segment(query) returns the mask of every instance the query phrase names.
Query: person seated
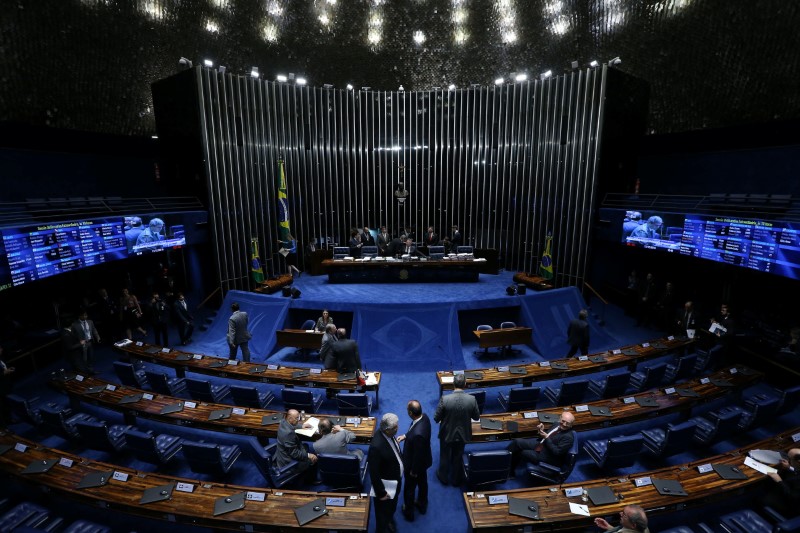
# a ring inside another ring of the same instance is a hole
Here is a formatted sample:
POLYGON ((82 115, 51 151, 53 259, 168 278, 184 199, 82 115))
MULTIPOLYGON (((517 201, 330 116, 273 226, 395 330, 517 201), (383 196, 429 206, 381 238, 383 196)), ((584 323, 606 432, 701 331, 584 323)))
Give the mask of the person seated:
MULTIPOLYGON (((277 435, 277 447, 274 459, 278 468, 282 468, 292 462, 293 460, 298 462, 294 469, 297 473, 307 471, 317 462, 317 457, 314 453, 309 453, 306 448, 302 443, 299 436, 295 431, 297 429, 314 427, 311 424, 302 422, 300 414, 296 409, 290 409, 286 414, 284 418, 279 425, 277 435)), ((309 479, 315 476, 315 472, 313 476, 309 475, 309 479)))
POLYGON ((605 531, 617 533, 649 533, 647 516, 643 508, 637 505, 627 505, 620 513, 620 525, 615 527, 610 525, 605 519, 599 517, 594 520, 595 525, 605 531))
POLYGON ((537 428, 540 438, 523 439, 523 438, 514 439, 508 447, 512 454, 512 473, 523 459, 534 464, 542 462, 558 467, 562 465, 573 443, 575 436, 572 428, 575 419, 573 414, 569 412, 563 412, 560 417, 559 423, 552 426, 547 432, 544 428, 544 424, 540 423, 537 428))
POLYGON ((419 255, 415 245, 413 239, 407 238, 404 243, 399 252, 402 255, 415 256, 419 255))
POLYGON ((658 216, 651 216, 645 223, 638 225, 631 233, 631 237, 645 238, 656 239, 660 238, 660 231, 663 224, 662 218, 658 216))
POLYGON ((336 357, 332 349, 334 344, 338 341, 337 334, 337 327, 331 323, 326 325, 319 353, 319 358, 323 363, 325 369, 328 370, 336 369, 336 357))
POLYGON ((777 466, 777 473, 766 474, 771 480, 762 497, 761 503, 772 508, 787 518, 797 516, 800 512, 800 448, 791 448, 777 466))
POLYGON ((318 425, 318 431, 321 436, 313 445, 314 451, 318 454, 347 454, 357 456, 360 461, 363 456, 363 451, 357 448, 350 450, 347 445, 355 440, 356 436, 353 432, 345 429, 338 425, 334 425, 328 418, 322 418, 318 425))
POLYGON ((322 316, 318 318, 315 327, 315 331, 321 332, 325 330, 328 324, 333 324, 334 322, 327 309, 322 310, 322 316))

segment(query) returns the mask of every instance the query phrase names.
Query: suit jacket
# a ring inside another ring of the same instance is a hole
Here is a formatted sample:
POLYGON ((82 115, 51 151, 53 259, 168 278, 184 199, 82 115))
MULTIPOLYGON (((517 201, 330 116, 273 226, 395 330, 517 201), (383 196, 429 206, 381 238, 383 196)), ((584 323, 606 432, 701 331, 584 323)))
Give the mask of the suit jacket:
POLYGON ((151 320, 155 325, 162 324, 167 324, 169 321, 169 308, 167 304, 164 300, 153 301, 150 305, 151 320))
MULTIPOLYGON (((400 481, 402 476, 401 465, 391 445, 384 434, 378 429, 373 436, 369 449, 368 456, 368 468, 372 485, 377 499, 386 496, 386 491, 382 480, 395 480, 400 481)), ((395 498, 400 496, 396 493, 395 498)))
POLYGON ((356 435, 351 431, 344 429, 335 433, 330 433, 315 441, 313 445, 315 453, 336 454, 340 454, 359 455, 354 451, 349 450, 347 445, 356 439, 356 435))
POLYGON ((678 324, 681 329, 697 329, 697 312, 694 310, 687 314, 684 308, 678 314, 678 324))
POLYGON ((336 368, 336 357, 332 350, 334 344, 338 342, 336 336, 328 333, 324 333, 321 346, 319 353, 319 358, 323 363, 325 369, 332 369, 336 368))
POLYGON ((365 246, 376 246, 376 244, 375 240, 372 236, 371 233, 365 233, 361 235, 361 243, 365 246))
POLYGON ((417 251, 417 249, 415 245, 410 246, 410 251, 409 251, 407 246, 403 245, 401 245, 398 250, 398 254, 399 252, 402 256, 403 255, 407 254, 411 256, 415 256, 419 255, 417 251))
POLYGON ((587 321, 577 318, 570 321, 567 334, 568 337, 567 342, 572 346, 583 346, 589 344, 590 336, 590 332, 589 325, 587 321))
POLYGON ((431 423, 427 414, 423 413, 421 417, 410 429, 406 434, 403 450, 403 461, 406 474, 412 472, 418 475, 423 472, 428 468, 432 466, 432 458, 430 441, 431 437, 431 423))
POLYGON ((426 246, 433 246, 438 245, 439 241, 439 236, 435 233, 426 233, 424 242, 426 246))
POLYGON ((451 394, 442 396, 434 414, 434 420, 440 424, 438 438, 447 442, 470 442, 472 435, 472 425, 471 420, 481 418, 477 402, 475 398, 461 390, 456 390, 451 394))
POLYGON ((88 337, 80 320, 73 322, 71 326, 72 332, 75 337, 79 341, 85 340, 86 341, 99 341, 100 337, 98 332, 92 320, 87 319, 89 333, 88 337))
POLYGON ((336 367, 339 373, 347 373, 354 372, 362 367, 357 344, 353 339, 341 339, 332 344, 331 350, 336 361, 336 367))
POLYGON ((349 248, 349 252, 352 257, 357 258, 361 257, 363 242, 356 237, 354 237, 349 240, 348 244, 349 248))
POLYGON ((243 344, 250 340, 252 336, 248 330, 249 318, 246 312, 240 310, 232 313, 231 317, 229 319, 227 337, 228 344, 233 345, 243 344))
POLYGON ((378 233, 377 240, 377 245, 379 249, 382 254, 387 254, 389 245, 392 240, 391 236, 387 233, 385 236, 381 233, 378 233))
POLYGON ((559 467, 563 464, 564 460, 574 441, 575 435, 574 430, 571 429, 567 431, 559 431, 549 437, 543 441, 544 446, 540 455, 540 461, 559 467))
POLYGON ((292 426, 286 419, 282 419, 279 425, 277 435, 277 445, 274 459, 279 468, 284 466, 295 460, 301 462, 305 462, 309 461, 307 450, 300 440, 299 435, 295 432, 296 426, 292 426))
POLYGON ((458 246, 462 245, 462 235, 460 231, 454 231, 451 237, 450 238, 451 248, 454 249, 458 246))
POLYGON ((174 314, 177 320, 182 323, 191 322, 193 318, 188 309, 188 303, 185 309, 178 299, 173 304, 173 308, 174 314))

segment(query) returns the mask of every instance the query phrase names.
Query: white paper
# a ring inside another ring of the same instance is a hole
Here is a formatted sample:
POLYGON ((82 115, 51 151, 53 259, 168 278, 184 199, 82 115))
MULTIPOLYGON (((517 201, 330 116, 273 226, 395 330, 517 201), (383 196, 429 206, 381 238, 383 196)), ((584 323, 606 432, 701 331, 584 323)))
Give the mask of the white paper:
POLYGON ((746 457, 744 463, 747 466, 755 470, 764 474, 776 473, 777 471, 776 469, 759 462, 755 460, 750 457, 746 457))
POLYGON ((251 501, 261 501, 261 502, 265 501, 266 494, 262 492, 247 491, 246 496, 246 500, 251 501))
POLYGON ((196 402, 190 401, 186 401, 183 405, 187 408, 194 408, 197 406, 196 402))
POLYGON ((317 368, 311 368, 310 370, 310 374, 321 374, 322 370, 323 369, 317 368))
POLYGON ((319 423, 319 419, 315 417, 311 417, 303 422, 313 426, 310 428, 295 429, 295 432, 310 438, 317 432, 318 425, 319 423))
POLYGON ((153 394, 149 393, 144 393, 143 395, 143 399, 148 400, 153 400, 154 396, 153 394))
POLYGON ((125 482, 129 479, 129 474, 124 472, 114 471, 113 475, 112 476, 113 479, 118 481, 125 482))
POLYGON ((375 373, 368 373, 364 384, 368 386, 377 385, 378 382, 375 373))
POLYGON ((192 493, 194 489, 194 485, 190 483, 180 482, 176 484, 176 490, 182 492, 192 493))
POLYGON ((199 354, 194 354, 192 359, 199 360, 203 358, 203 356, 199 354))
POLYGON ((246 414, 246 410, 243 408, 236 408, 236 407, 232 409, 232 414, 241 415, 242 415, 246 414))
POLYGON ((441 378, 441 382, 444 384, 452 384, 454 381, 454 376, 442 376, 441 378))
POLYGON ((587 505, 572 503, 571 501, 569 504, 570 508, 570 512, 577 515, 586 516, 590 516, 589 510, 587 505))
POLYGON ((694 329, 687 329, 686 332, 687 332, 687 336, 689 339, 693 339, 695 336, 696 330, 694 329))
POLYGON ((116 386, 112 384, 107 384, 106 387, 106 389, 110 391, 114 391, 116 390, 116 386))
MULTIPOLYGON (((398 481, 396 480, 391 480, 381 479, 385 489, 390 499, 394 499, 395 498, 398 481)), ((374 491, 374 487, 370 489, 370 496, 375 497, 376 495, 374 491)))
POLYGON ((69 468, 73 465, 73 460, 68 458, 61 458, 59 461, 59 465, 69 468))

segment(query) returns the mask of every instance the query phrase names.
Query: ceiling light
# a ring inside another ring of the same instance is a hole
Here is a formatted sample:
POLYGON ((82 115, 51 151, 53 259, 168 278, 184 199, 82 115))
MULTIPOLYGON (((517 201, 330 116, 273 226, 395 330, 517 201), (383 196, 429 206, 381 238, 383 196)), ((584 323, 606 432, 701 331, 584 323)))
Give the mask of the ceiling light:
POLYGON ((354 88, 355 87, 351 84, 349 82, 346 86, 346 89, 349 90, 353 90, 354 88))
POLYGON ((589 64, 590 67, 595 68, 599 66, 599 62, 595 60, 592 60, 589 64))
POLYGON ((614 66, 622 63, 622 61, 620 57, 618 56, 608 62, 609 67, 610 66, 614 66))
POLYGON ((572 61, 571 63, 571 67, 573 70, 577 70, 579 67, 579 62, 577 61, 572 61))
POLYGON ((298 85, 306 85, 307 81, 306 79, 302 77, 298 77, 297 79, 296 77, 295 83, 298 85))
POLYGON ((422 31, 418 30, 414 32, 413 36, 413 40, 418 44, 422 44, 425 42, 426 38, 425 34, 422 31))
POLYGON ((276 76, 276 80, 279 82, 285 82, 288 80, 287 76, 280 74, 276 76))
POLYGON ((179 60, 179 65, 184 65, 188 68, 192 68, 192 61, 184 57, 181 57, 179 60))
POLYGON ((552 76, 552 72, 551 70, 547 70, 540 75, 540 79, 543 80, 550 78, 552 76))
POLYGON ((452 91, 456 89, 456 85, 455 84, 451 84, 448 86, 448 90, 452 91))
POLYGON ((371 89, 371 87, 367 86, 365 86, 360 89, 363 91, 370 91, 371 89))
POLYGON ((218 71, 220 74, 224 74, 226 71, 226 67, 221 65, 218 67, 218 71))
POLYGON ((208 59, 204 59, 203 64, 204 62, 204 66, 209 68, 213 67, 213 61, 212 61, 208 59))
POLYGON ((326 89, 332 89, 335 87, 331 84, 325 83, 324 85, 323 83, 323 88, 326 89))
POLYGON ((250 74, 252 78, 258 78, 260 74, 259 75, 259 71, 258 67, 252 67, 250 74))
POLYGON ((515 75, 515 81, 520 82, 526 81, 528 77, 527 74, 522 73, 515 75))
POLYGON ((504 82, 505 81, 503 77, 500 77, 496 79, 495 78, 494 83, 496 85, 502 85, 504 82))

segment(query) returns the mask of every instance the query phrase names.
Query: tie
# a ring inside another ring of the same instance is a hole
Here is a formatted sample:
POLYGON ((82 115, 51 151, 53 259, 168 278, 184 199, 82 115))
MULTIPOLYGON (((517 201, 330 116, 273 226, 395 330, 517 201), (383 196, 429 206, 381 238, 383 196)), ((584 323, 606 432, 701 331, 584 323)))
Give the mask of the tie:
POLYGON ((91 339, 90 332, 87 321, 83 321, 82 323, 85 334, 86 339, 89 340, 91 339))
POLYGON ((544 438, 542 440, 536 447, 534 450, 535 452, 539 453, 543 451, 544 443, 545 440, 551 436, 556 434, 559 430, 558 427, 544 438))
POLYGON ((387 437, 388 441, 389 440, 398 462, 400 466, 400 472, 402 477, 404 469, 403 461, 402 461, 398 443, 397 442, 394 437, 387 437))

